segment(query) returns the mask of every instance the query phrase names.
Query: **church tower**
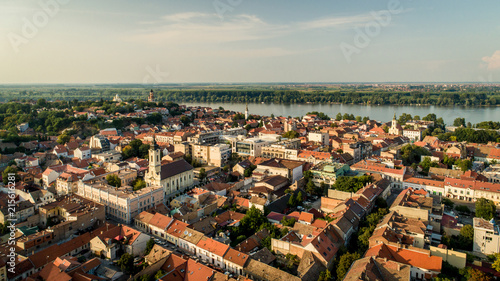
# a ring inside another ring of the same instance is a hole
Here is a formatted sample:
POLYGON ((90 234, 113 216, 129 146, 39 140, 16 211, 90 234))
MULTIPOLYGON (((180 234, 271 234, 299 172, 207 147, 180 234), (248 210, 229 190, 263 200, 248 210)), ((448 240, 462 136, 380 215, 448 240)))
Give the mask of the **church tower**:
POLYGON ((246 103, 245 116, 245 120, 248 120, 249 115, 248 104, 249 103, 246 103))
POLYGON ((401 135, 401 132, 399 128, 398 127, 397 121, 396 119, 396 115, 394 112, 394 116, 392 121, 391 128, 389 130, 389 134, 396 135, 401 135))
POLYGON ((151 146, 149 150, 149 172, 151 176, 155 176, 159 174, 161 170, 161 164, 160 149, 157 144, 154 138, 151 146))
POLYGON ((149 102, 155 102, 154 95, 154 93, 152 89, 151 90, 149 94, 148 101, 149 102))

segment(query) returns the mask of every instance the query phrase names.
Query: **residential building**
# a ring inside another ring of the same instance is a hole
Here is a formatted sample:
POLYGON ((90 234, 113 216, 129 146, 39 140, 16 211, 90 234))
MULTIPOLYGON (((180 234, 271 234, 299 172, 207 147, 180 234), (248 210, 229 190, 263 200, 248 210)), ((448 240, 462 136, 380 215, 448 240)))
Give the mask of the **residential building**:
POLYGON ((84 159, 88 159, 92 157, 91 150, 88 146, 83 146, 74 150, 74 157, 76 157, 82 160, 84 159))
POLYGON ((327 162, 321 162, 313 167, 310 171, 311 171, 313 176, 312 180, 316 186, 320 186, 322 182, 328 185, 333 185, 338 177, 348 175, 350 171, 350 167, 346 164, 327 162))
POLYGON ((308 140, 312 142, 314 142, 323 146, 329 146, 329 134, 324 132, 309 132, 308 136, 308 140))
POLYGON ((102 135, 95 135, 91 137, 89 145, 91 149, 94 148, 101 149, 101 151, 109 151, 111 148, 109 140, 104 136, 102 135))
POLYGON ((500 228, 494 220, 488 221, 481 218, 475 217, 473 220, 474 235, 473 242, 473 251, 481 253, 487 255, 500 253, 500 228))

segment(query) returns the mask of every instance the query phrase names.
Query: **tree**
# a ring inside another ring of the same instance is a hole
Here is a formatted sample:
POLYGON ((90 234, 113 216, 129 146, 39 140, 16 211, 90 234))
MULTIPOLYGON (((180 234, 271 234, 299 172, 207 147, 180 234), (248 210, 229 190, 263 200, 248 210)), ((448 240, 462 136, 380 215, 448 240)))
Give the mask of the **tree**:
POLYGON ((357 177, 343 176, 339 177, 332 186, 333 189, 348 192, 356 192, 368 183, 373 181, 371 180, 373 180, 371 176, 367 175, 357 177))
POLYGON ((336 271, 337 275, 337 280, 341 280, 344 278, 353 262, 358 259, 360 259, 360 254, 356 252, 354 253, 350 253, 348 252, 340 257, 339 263, 336 271))
POLYGON ((65 133, 66 134, 62 134, 58 137, 57 142, 60 144, 65 144, 70 141, 71 137, 71 136, 65 133))
POLYGON ((404 165, 408 166, 412 164, 413 163, 419 163, 422 155, 432 155, 429 151, 424 148, 414 145, 409 144, 404 146, 401 149, 401 155, 403 162, 404 165))
POLYGON ((464 172, 468 170, 472 167, 472 162, 468 159, 464 159, 459 161, 458 166, 461 170, 462 171, 464 172))
POLYGON ((144 253, 144 255, 148 255, 152 248, 154 247, 155 243, 154 239, 151 238, 147 243, 146 246, 144 253))
POLYGON ((339 112, 336 116, 335 120, 336 118, 336 121, 341 121, 342 119, 342 114, 339 112))
POLYGON ((143 179, 139 178, 137 178, 133 183, 133 189, 134 191, 142 189, 142 188, 146 187, 146 183, 143 179))
POLYGON ((461 245, 461 248, 468 250, 472 250, 473 240, 474 234, 474 230, 472 226, 467 224, 465 225, 464 225, 460 231, 459 238, 459 245, 461 245))
POLYGON ((467 281, 489 281, 493 280, 488 274, 484 272, 477 269, 471 268, 469 268, 468 271, 467 277, 468 277, 467 281))
POLYGON ((303 171, 303 176, 305 181, 309 181, 313 176, 312 171, 308 170, 304 172, 303 171))
POLYGON ((300 191, 299 191, 296 197, 295 202, 296 200, 296 205, 302 205, 303 200, 302 196, 302 192, 300 191))
POLYGON ((309 180, 306 185, 305 191, 310 194, 315 194, 317 191, 316 187, 313 181, 311 180, 313 179, 309 179, 309 180))
POLYGON ((199 179, 202 180, 206 178, 207 174, 204 168, 201 168, 199 174, 199 179))
POLYGON ((185 115, 183 115, 180 117, 180 121, 183 123, 184 127, 187 127, 191 122, 190 118, 185 115))
POLYGON ((438 162, 434 161, 431 161, 429 157, 425 157, 423 161, 419 164, 422 168, 425 173, 429 172, 430 167, 439 167, 439 166, 438 162))
POLYGON ((324 271, 320 272, 319 276, 318 281, 330 281, 332 278, 330 271, 327 269, 324 271))
POLYGON ((458 117, 460 118, 456 118, 453 123, 453 126, 458 127, 462 126, 464 127, 466 126, 465 119, 466 118, 462 118, 458 117))
POLYGON ((126 253, 124 253, 120 258, 118 262, 118 266, 120 266, 121 270, 125 272, 131 272, 133 268, 133 258, 130 254, 126 253))
POLYGON ((484 198, 481 198, 476 201, 475 205, 476 213, 475 211, 476 217, 480 217, 487 220, 491 220, 495 215, 496 211, 496 207, 494 202, 484 198))
POLYGON ((240 220, 241 233, 255 233, 260 227, 262 225, 267 222, 267 218, 265 217, 261 211, 254 206, 252 206, 247 212, 245 216, 240 220))
POLYGON ((118 176, 114 174, 111 174, 106 177, 106 179, 108 184, 110 185, 118 188, 121 187, 121 180, 118 176))
POLYGON ((287 219, 286 216, 284 216, 281 221, 281 223, 284 227, 285 226, 293 227, 296 221, 295 218, 293 218, 287 219))
POLYGON ((492 268, 493 268, 498 272, 500 272, 500 254, 498 253, 494 255, 495 259, 494 263, 492 264, 492 268))
POLYGON ((5 185, 8 185, 9 182, 13 182, 15 183, 19 181, 20 179, 17 173, 18 170, 16 166, 8 166, 2 173, 2 180, 5 185), (9 176, 9 174, 13 174, 13 176, 9 176))
POLYGON ((295 131, 292 130, 287 132, 282 135, 285 138, 291 139, 295 138, 298 138, 299 137, 299 133, 295 131))
POLYGON ((155 275, 154 277, 156 281, 157 280, 158 280, 162 278, 166 273, 162 270, 160 269, 155 275))
POLYGON ((296 206, 296 201, 295 197, 293 193, 291 193, 291 194, 288 201, 287 206, 292 207, 296 206))

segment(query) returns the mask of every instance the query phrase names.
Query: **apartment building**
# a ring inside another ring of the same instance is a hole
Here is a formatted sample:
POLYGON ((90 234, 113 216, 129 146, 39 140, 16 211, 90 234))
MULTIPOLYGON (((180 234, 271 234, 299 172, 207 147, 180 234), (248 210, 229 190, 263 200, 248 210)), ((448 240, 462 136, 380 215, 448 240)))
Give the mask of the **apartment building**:
POLYGON ((487 255, 492 254, 500 253, 500 228, 494 220, 488 221, 481 218, 475 217, 473 220, 474 233, 473 246, 473 251, 476 252, 482 253, 487 255))

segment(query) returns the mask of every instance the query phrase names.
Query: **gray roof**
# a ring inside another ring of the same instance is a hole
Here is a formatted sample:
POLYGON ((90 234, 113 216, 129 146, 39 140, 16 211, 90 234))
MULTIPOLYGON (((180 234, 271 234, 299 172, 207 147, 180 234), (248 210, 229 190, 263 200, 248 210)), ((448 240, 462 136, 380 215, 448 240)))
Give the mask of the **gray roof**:
POLYGON ((161 173, 161 180, 177 175, 181 173, 189 171, 194 169, 188 162, 183 159, 169 163, 161 165, 161 170, 160 175, 161 173))

